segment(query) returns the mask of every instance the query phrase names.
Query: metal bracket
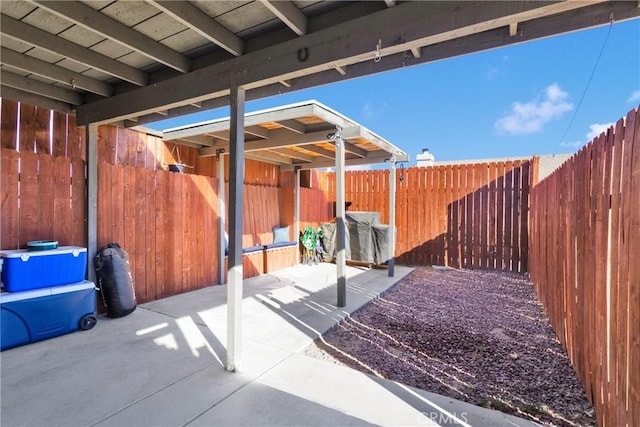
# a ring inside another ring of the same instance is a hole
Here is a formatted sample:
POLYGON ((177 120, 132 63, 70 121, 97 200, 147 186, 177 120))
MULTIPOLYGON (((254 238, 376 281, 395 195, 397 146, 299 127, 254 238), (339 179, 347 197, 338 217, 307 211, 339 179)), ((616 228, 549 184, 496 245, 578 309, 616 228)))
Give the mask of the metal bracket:
POLYGON ((221 156, 225 151, 225 149, 216 149, 216 160, 219 161, 221 156))
POLYGON ((294 165, 294 170, 297 171, 302 169, 302 166, 298 165, 294 165))

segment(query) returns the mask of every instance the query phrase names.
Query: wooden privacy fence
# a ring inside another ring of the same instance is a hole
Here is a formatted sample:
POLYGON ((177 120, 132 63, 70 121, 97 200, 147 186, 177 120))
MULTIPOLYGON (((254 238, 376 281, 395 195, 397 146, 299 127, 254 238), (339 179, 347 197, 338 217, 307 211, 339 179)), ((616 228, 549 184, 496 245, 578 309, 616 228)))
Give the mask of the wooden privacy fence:
POLYGON ((640 426, 640 237, 640 115, 637 109, 630 112, 613 127, 583 148, 552 175, 533 188, 532 197, 530 252, 530 275, 557 335, 565 347, 575 369, 595 407, 599 426, 640 426))
MULTIPOLYGON (((438 166, 422 168, 416 167, 398 170, 396 178, 396 217, 397 237, 396 254, 399 263, 415 265, 446 265, 458 268, 484 268, 526 272, 528 263, 528 224, 529 192, 532 167, 529 161, 503 162, 438 166)), ((381 213, 381 222, 389 223, 389 171, 385 170, 346 172, 346 201, 352 203, 350 211, 374 211, 381 213)), ((335 174, 328 174, 328 199, 335 200, 335 174)))
POLYGON ((217 260, 219 256, 217 246, 217 182, 215 178, 196 175, 187 175, 100 163, 98 169, 98 248, 110 242, 118 242, 129 254, 136 293, 139 302, 149 301, 203 287, 217 281, 217 260))
POLYGON ((2 149, 0 154, 2 173, 0 180, 1 212, 0 247, 4 249, 15 249, 26 246, 26 242, 34 240, 58 240, 60 245, 86 246, 85 217, 85 173, 84 160, 64 157, 55 157, 46 154, 20 153, 12 149, 2 149))
MULTIPOLYGON (((176 173, 100 163, 98 170, 98 246, 102 247, 110 242, 118 242, 129 254, 138 302, 144 302, 200 288, 218 282, 218 257, 225 254, 218 254, 218 234, 217 179, 200 175, 176 173)), ((273 226, 292 225, 293 211, 288 201, 292 200, 293 190, 245 184, 243 210, 243 247, 273 243, 273 226)), ((228 187, 225 194, 228 200, 228 187)))
MULTIPOLYGON (((98 247, 102 249, 107 243, 116 242, 128 251, 138 301, 142 303, 200 288, 218 282, 217 179, 210 177, 115 165, 103 162, 98 166, 98 247)), ((54 239, 61 245, 86 246, 85 189, 84 160, 42 154, 20 153, 11 149, 2 149, 2 176, 0 180, 0 193, 2 197, 1 248, 6 249, 24 248, 29 240, 54 239)), ((293 225, 293 190, 244 184, 243 246, 272 243, 274 226, 293 225)))
POLYGON ((326 194, 323 190, 306 188, 300 188, 300 231, 302 232, 306 226, 310 226, 316 228, 322 223, 331 221, 333 217, 333 203, 327 200, 326 194))

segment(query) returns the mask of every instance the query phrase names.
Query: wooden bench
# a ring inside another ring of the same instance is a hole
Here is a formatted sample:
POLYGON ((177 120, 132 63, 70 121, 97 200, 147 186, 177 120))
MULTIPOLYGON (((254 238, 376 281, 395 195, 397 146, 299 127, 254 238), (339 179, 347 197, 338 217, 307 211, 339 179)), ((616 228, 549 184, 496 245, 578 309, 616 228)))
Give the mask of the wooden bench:
MULTIPOLYGON (((243 248, 243 278, 248 278, 269 273, 298 264, 300 255, 297 242, 288 242, 274 243, 266 245, 259 245, 243 248)), ((228 257, 225 256, 225 267, 227 267, 228 257)), ((225 282, 226 280, 226 272, 225 274, 225 282)))

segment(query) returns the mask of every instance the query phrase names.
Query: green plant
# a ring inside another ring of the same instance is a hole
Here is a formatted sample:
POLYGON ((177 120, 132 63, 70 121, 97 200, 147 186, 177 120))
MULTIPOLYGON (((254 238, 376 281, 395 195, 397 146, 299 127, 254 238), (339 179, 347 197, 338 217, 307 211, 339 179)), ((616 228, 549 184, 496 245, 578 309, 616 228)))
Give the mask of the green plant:
POLYGON ((321 240, 323 237, 323 232, 321 227, 315 228, 308 226, 303 229, 303 231, 300 240, 304 248, 304 253, 303 262, 306 264, 318 262, 320 260, 321 246, 321 240))

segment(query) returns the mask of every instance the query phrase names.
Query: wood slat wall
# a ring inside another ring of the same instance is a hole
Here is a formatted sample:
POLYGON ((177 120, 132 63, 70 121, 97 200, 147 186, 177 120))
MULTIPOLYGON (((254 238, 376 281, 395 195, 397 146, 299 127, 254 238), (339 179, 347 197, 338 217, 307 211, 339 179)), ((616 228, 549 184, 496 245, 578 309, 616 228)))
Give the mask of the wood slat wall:
POLYGON ((170 172, 114 165, 103 162, 98 166, 98 248, 102 247, 111 242, 118 242, 128 253, 138 302, 145 302, 196 289, 212 284, 217 280, 217 201, 217 182, 215 178, 188 174, 183 175, 170 172))
MULTIPOLYGON (((526 272, 528 261, 528 246, 527 233, 531 169, 529 161, 453 165, 419 168, 398 169, 396 177, 396 217, 397 239, 396 254, 399 263, 414 265, 446 265, 458 268, 482 268, 526 272)), ((387 224, 389 220, 389 170, 368 171, 348 171, 345 178, 346 200, 352 203, 348 210, 380 212, 381 222, 387 224)), ((327 173, 325 197, 319 193, 315 194, 316 202, 335 201, 335 174, 327 173)), ((314 223, 326 221, 314 215, 317 210, 311 210, 307 221, 314 223)))
MULTIPOLYGON (((1 124, 0 147, 38 154, 48 154, 58 157, 68 157, 72 159, 85 159, 86 154, 85 133, 84 128, 76 127, 75 116, 65 114, 0 98, 0 120, 1 124)), ((163 141, 156 136, 121 127, 104 125, 98 127, 98 161, 123 166, 127 166, 157 170, 168 170, 168 164, 180 162, 194 167, 184 169, 186 174, 190 174, 216 177, 216 157, 199 157, 197 149, 163 141)), ((248 159, 245 162, 245 183, 276 187, 280 187, 280 171, 278 166, 248 159)), ((225 181, 228 182, 228 156, 223 156, 225 164, 225 181)))
MULTIPOLYGON (((129 254, 137 297, 141 303, 205 286, 215 282, 217 277, 217 186, 215 157, 199 158, 193 149, 181 147, 180 160, 193 166, 184 175, 164 171, 166 164, 177 160, 177 152, 157 137, 114 126, 100 126, 98 130, 98 247, 117 241, 129 254)), ((1 167, 0 188, 2 216, 0 243, 2 249, 24 248, 29 240, 56 239, 62 245, 86 246, 86 202, 84 130, 76 127, 74 117, 2 99, 1 167)), ((279 189, 280 173, 276 166, 248 160, 246 164, 243 244, 247 246, 272 243, 274 226, 293 225, 293 189, 279 189)), ((229 160, 225 155, 226 171, 229 160)))
POLYGON ((640 253, 640 112, 636 108, 604 133, 584 147, 554 173, 534 187, 531 194, 530 275, 553 326, 586 390, 588 397, 595 406, 599 426, 640 426, 640 281, 640 267, 638 260, 640 253))
POLYGON ((2 172, 0 179, 0 189, 2 218, 0 232, 0 248, 5 249, 26 248, 26 242, 34 240, 58 240, 60 246, 67 245, 86 246, 85 215, 85 196, 84 161, 65 157, 56 157, 46 154, 37 154, 26 152, 20 153, 12 149, 3 148, 0 153, 2 172))

